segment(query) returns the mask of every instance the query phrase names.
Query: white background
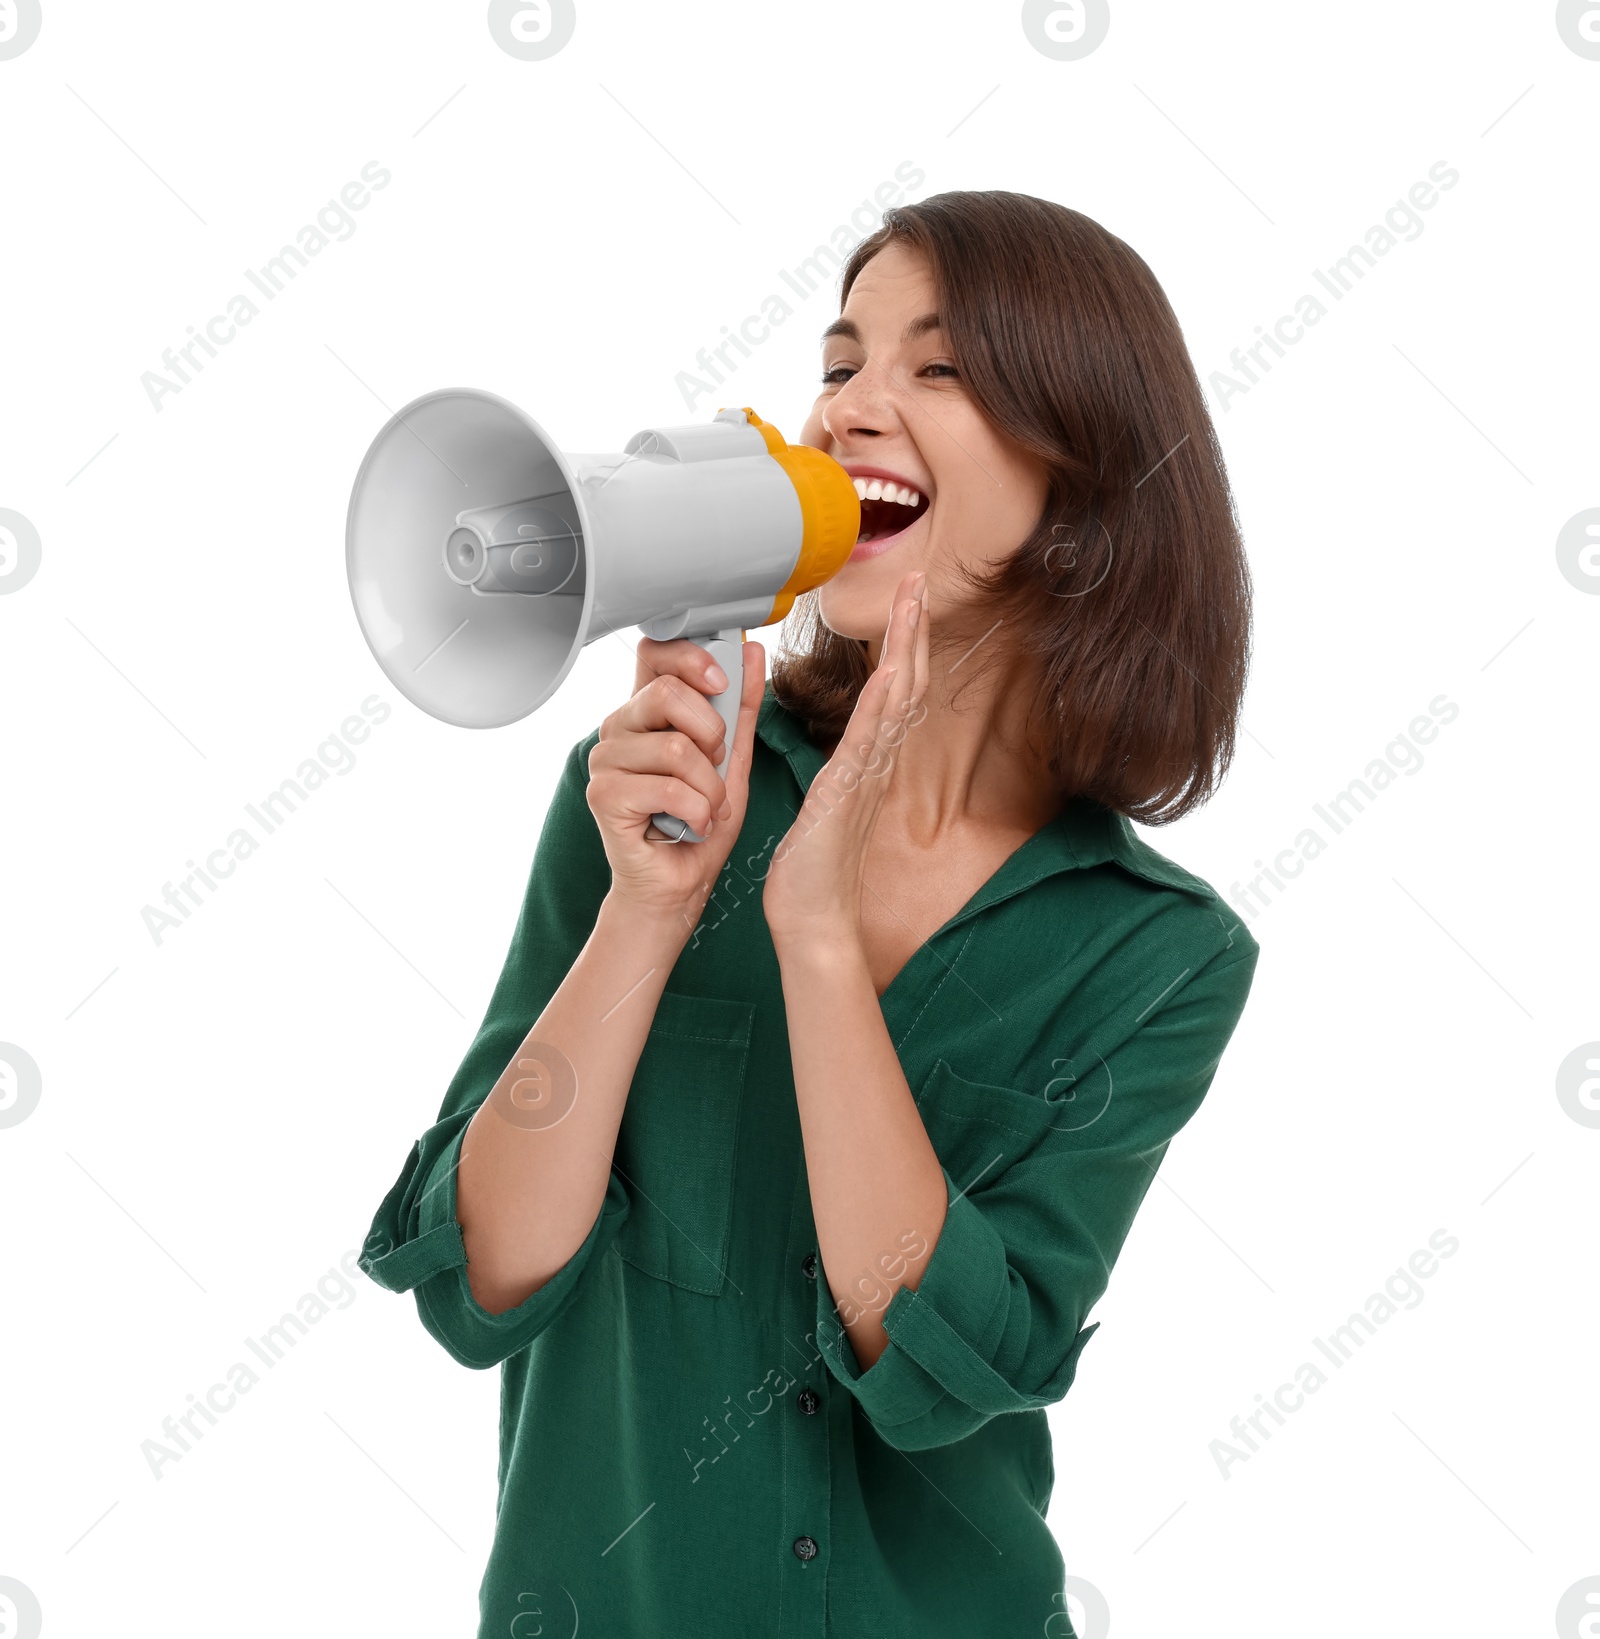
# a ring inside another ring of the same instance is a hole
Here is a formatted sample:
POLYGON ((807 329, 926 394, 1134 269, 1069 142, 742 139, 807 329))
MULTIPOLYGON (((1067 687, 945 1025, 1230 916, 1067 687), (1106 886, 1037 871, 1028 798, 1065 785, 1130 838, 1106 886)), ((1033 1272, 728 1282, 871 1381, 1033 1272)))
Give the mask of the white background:
POLYGON ((747 402, 796 437, 835 298, 823 289, 690 415, 674 381, 906 160, 927 174, 912 194, 1005 187, 1072 205, 1133 244, 1168 290, 1203 379, 1273 322, 1440 160, 1461 180, 1263 380, 1214 408, 1256 580, 1257 644, 1237 764, 1207 810, 1149 840, 1224 890, 1257 875, 1441 693, 1460 714, 1250 925, 1264 948, 1249 1007, 1201 1113, 1173 1146, 1123 1254, 1073 1391, 1052 1413, 1058 1474, 1051 1518, 1071 1574, 1099 1590, 1118 1636, 1550 1632, 1563 1594, 1600 1571, 1594 1274, 1600 1134, 1557 1099, 1557 1066, 1600 1032, 1594 953, 1595 649, 1600 603, 1560 574, 1557 532, 1600 498, 1593 405, 1599 66, 1565 45, 1551 4, 1114 4, 1106 42, 1077 62, 1044 56, 1010 5, 581 3, 571 44, 544 62, 502 52, 479 5, 46 5, 38 42, 0 67, 0 501, 40 533, 39 573, 0 604, 5 784, 1 1034, 41 1066, 40 1106, 0 1135, 5 1267, 0 1572, 34 1591, 49 1633, 470 1633, 494 1511, 497 1375, 457 1368, 399 1299, 364 1280, 158 1481, 141 1450, 358 1242, 470 1041, 501 961, 561 758, 632 686, 629 643, 595 642, 553 702, 512 729, 471 734, 428 719, 390 688, 357 631, 344 578, 344 511, 359 458, 391 409, 438 385, 484 386, 524 406, 570 449, 617 449, 632 431, 747 402), (140 379, 374 159, 393 182, 188 385, 153 408, 140 379), (158 946, 140 915, 375 693, 394 707, 358 755, 158 946), (1440 1228, 1460 1249, 1258 1452, 1221 1474, 1212 1448, 1440 1228))

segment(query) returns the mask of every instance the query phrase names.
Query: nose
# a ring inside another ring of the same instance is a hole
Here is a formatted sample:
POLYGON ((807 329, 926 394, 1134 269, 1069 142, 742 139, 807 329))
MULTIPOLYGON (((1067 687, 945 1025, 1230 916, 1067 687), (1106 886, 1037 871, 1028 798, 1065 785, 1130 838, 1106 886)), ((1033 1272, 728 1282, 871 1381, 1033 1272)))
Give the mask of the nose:
POLYGON ((823 413, 824 425, 831 438, 842 446, 854 439, 870 439, 891 434, 899 428, 899 418, 894 405, 889 372, 870 358, 828 402, 823 413))

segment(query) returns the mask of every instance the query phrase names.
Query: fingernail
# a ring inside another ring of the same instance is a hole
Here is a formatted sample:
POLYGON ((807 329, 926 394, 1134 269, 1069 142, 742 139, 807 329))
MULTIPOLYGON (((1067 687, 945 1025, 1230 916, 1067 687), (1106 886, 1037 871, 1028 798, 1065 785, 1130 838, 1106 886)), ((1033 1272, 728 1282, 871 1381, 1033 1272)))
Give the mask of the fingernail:
POLYGON ((920 599, 912 602, 908 619, 908 625, 912 630, 917 626, 922 608, 920 599))
POLYGON ((720 666, 713 662, 707 670, 706 679, 719 694, 729 686, 729 680, 726 674, 720 666))

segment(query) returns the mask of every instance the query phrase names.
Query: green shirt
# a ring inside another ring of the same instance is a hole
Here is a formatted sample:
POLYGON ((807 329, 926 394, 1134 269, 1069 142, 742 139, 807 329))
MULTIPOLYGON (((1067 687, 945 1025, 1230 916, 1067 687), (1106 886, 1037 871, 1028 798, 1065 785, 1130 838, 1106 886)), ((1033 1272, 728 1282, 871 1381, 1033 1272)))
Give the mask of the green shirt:
POLYGON ((929 1639, 1038 1633, 1063 1610, 1063 1562, 1045 1518, 1055 1475, 1045 1408, 1067 1394, 1111 1270, 1171 1138, 1198 1109, 1244 1006, 1259 946, 1213 889, 1147 846, 1123 817, 1081 798, 1028 840, 909 960, 880 1000, 885 1024, 947 1178, 948 1214, 916 1290, 885 1282, 887 1350, 863 1371, 839 1321, 817 1253, 777 960, 761 908, 762 876, 825 758, 768 687, 758 726, 745 825, 700 926, 672 970, 628 1096, 607 1194, 586 1242, 520 1307, 491 1316, 470 1295, 453 1182, 461 1135, 581 950, 609 885, 609 868, 584 794, 593 732, 571 751, 548 811, 504 969, 472 1046, 372 1224, 360 1265, 382 1287, 414 1293, 424 1327, 463 1365, 501 1368, 499 1499, 494 1545, 480 1591, 481 1635, 685 1639, 929 1639))

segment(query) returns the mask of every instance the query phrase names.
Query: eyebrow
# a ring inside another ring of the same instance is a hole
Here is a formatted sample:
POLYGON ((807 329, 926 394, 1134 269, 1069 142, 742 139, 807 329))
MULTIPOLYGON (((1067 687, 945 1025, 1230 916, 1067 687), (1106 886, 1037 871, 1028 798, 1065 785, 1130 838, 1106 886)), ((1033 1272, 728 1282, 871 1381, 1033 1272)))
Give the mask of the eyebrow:
MULTIPOLYGON (((908 321, 901 338, 903 342, 910 342, 932 331, 942 328, 940 317, 937 313, 927 313, 908 321)), ((858 326, 851 320, 841 317, 829 325, 821 334, 820 340, 824 341, 835 336, 843 336, 860 344, 861 338, 858 326)))

